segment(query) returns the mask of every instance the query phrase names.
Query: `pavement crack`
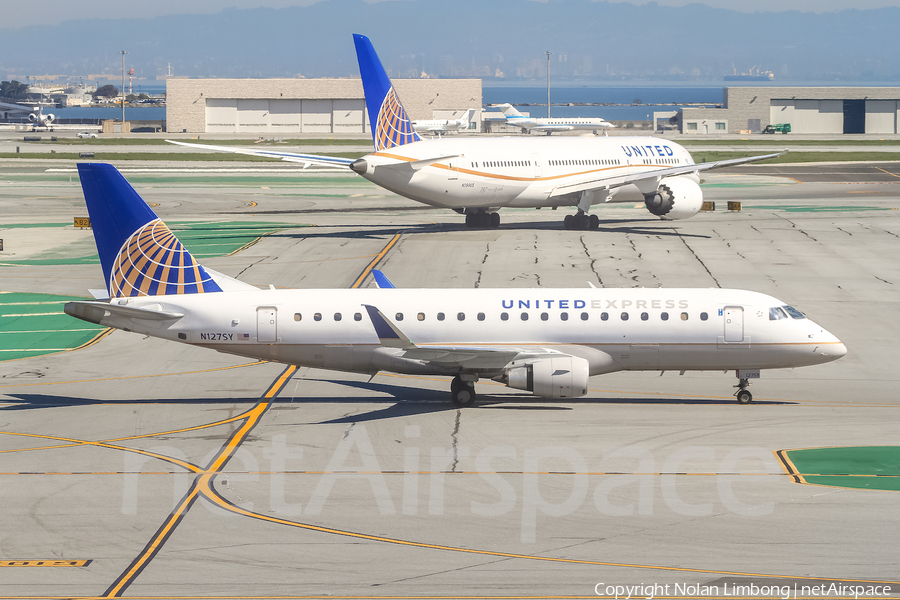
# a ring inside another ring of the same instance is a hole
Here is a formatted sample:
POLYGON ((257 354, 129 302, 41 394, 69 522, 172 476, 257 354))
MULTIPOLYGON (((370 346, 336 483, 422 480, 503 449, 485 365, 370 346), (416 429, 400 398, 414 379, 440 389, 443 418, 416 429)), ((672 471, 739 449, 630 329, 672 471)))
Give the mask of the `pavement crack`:
POLYGON ((702 260, 688 243, 684 236, 678 235, 679 238, 685 246, 691 253, 697 261, 709 275, 717 287, 720 288, 722 287, 716 278, 702 260))
POLYGON ((452 454, 452 462, 450 466, 450 472, 455 473, 457 472, 459 458, 458 453, 458 440, 461 418, 461 409, 457 409, 456 414, 454 428, 451 434, 452 454))
POLYGON ((602 279, 600 275, 596 269, 596 265, 597 259, 592 257, 585 241, 585 235, 580 236, 580 240, 585 254, 590 261, 590 268, 599 283, 600 287, 603 287, 603 283, 602 279))

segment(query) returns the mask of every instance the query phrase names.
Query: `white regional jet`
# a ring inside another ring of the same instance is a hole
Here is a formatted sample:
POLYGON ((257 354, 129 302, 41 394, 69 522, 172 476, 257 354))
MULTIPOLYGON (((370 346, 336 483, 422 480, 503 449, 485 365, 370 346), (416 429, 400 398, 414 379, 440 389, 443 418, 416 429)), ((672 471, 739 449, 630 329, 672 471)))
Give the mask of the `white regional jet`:
POLYGON ((643 195, 649 212, 664 219, 683 219, 699 213, 703 200, 698 171, 772 158, 779 153, 696 165, 687 150, 672 141, 651 137, 559 137, 555 138, 467 137, 422 140, 416 133, 371 44, 367 37, 354 34, 355 43, 375 150, 358 160, 260 149, 245 149, 178 142, 171 143, 219 151, 271 157, 307 165, 327 165, 350 169, 380 186, 415 201, 464 213, 469 227, 498 227, 501 220, 497 211, 503 207, 531 208, 577 206, 577 214, 565 217, 565 228, 578 229, 598 228, 600 219, 587 213, 592 205, 611 201, 620 187, 633 183, 643 195))
POLYGON ((412 122, 414 128, 417 133, 431 133, 438 134, 446 132, 454 132, 465 131, 469 129, 471 121, 477 109, 468 109, 461 118, 457 119, 437 120, 417 120, 412 122))
POLYGON ((474 383, 482 377, 547 398, 569 398, 587 395, 590 376, 626 370, 735 370, 739 380, 736 400, 743 404, 753 399, 746 385, 763 369, 788 368, 825 363, 847 353, 839 339, 780 300, 756 292, 721 289, 395 289, 380 272, 375 277, 381 289, 319 290, 262 290, 201 266, 114 167, 105 163, 77 165, 109 296, 106 301, 78 301, 65 304, 65 313, 93 323, 237 355, 302 366, 371 374, 381 371, 428 376, 450 376, 452 399, 459 406, 469 406, 476 400, 474 383))
POLYGON ((544 132, 549 135, 555 132, 578 130, 587 130, 596 131, 600 129, 615 128, 613 124, 601 118, 580 118, 576 117, 562 118, 543 118, 527 117, 523 115, 510 104, 506 103, 495 106, 501 109, 506 119, 507 124, 520 127, 524 130, 544 132))

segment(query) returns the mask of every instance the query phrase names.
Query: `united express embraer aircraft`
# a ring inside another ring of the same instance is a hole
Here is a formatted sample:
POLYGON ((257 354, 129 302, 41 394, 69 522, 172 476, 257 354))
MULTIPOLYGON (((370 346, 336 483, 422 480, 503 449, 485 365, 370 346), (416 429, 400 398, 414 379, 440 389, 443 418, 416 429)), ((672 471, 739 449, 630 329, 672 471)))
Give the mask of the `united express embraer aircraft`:
POLYGON ((698 171, 772 158, 779 153, 696 165, 687 150, 672 141, 651 137, 491 138, 421 139, 414 129, 368 37, 353 35, 357 53, 375 151, 357 160, 256 149, 245 149, 174 142, 181 145, 244 154, 272 157, 292 162, 348 168, 385 189, 427 205, 452 209, 465 215, 469 227, 498 227, 500 207, 532 208, 577 206, 577 214, 565 216, 564 224, 567 229, 598 228, 600 219, 587 213, 592 205, 611 201, 620 187, 633 183, 644 196, 646 207, 653 215, 670 220, 688 218, 698 213, 703 203, 698 171))
POLYGON ((739 378, 737 400, 745 404, 753 399, 746 385, 763 369, 788 368, 824 363, 842 357, 847 350, 835 336, 775 298, 754 292, 718 289, 395 289, 381 273, 375 273, 379 289, 325 290, 262 290, 201 266, 114 167, 106 164, 78 164, 78 168, 110 299, 66 303, 65 313, 96 324, 233 354, 295 365, 371 374, 383 371, 407 374, 452 377, 451 397, 459 407, 475 402, 475 381, 487 378, 546 398, 569 398, 587 395, 589 376, 626 370, 734 370, 739 378))

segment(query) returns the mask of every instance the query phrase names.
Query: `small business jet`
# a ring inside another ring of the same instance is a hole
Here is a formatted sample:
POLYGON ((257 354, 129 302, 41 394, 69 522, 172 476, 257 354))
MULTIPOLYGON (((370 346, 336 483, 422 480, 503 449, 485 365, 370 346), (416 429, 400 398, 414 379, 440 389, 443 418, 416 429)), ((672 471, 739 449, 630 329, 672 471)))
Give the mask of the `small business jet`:
POLYGON ((65 313, 92 323, 242 356, 301 366, 370 374, 384 371, 411 375, 452 377, 451 398, 457 406, 469 406, 476 400, 475 381, 488 379, 553 400, 587 395, 590 376, 620 371, 735 370, 738 380, 737 402, 750 403, 749 380, 758 377, 761 369, 790 368, 829 362, 843 356, 847 349, 836 337, 784 302, 760 293, 722 289, 483 289, 396 289, 383 274, 375 272, 378 288, 341 290, 260 289, 201 266, 117 170, 109 164, 78 164, 79 174, 106 283, 108 299, 65 303, 65 313))
POLYGON ((495 106, 501 109, 506 119, 506 123, 521 128, 525 131, 535 131, 544 132, 548 135, 557 132, 580 130, 586 130, 597 131, 601 129, 614 128, 615 126, 604 119, 598 117, 594 118, 579 118, 575 117, 565 118, 543 118, 527 117, 523 115, 510 104, 506 103, 495 106))
POLYGON ((412 122, 413 127, 417 133, 427 134, 425 133, 439 134, 449 132, 454 132, 465 131, 469 129, 471 121, 477 109, 468 109, 461 118, 457 119, 437 120, 417 120, 412 122))
POLYGON ((261 149, 244 149, 169 141, 184 146, 274 158, 309 165, 323 165, 349 169, 382 187, 412 200, 464 214, 467 227, 494 228, 500 225, 499 209, 504 207, 531 208, 575 206, 578 212, 566 216, 564 224, 567 229, 597 229, 600 218, 588 214, 591 206, 612 201, 619 188, 633 183, 640 191, 651 214, 667 220, 681 219, 697 215, 704 202, 698 175, 699 171, 773 158, 776 154, 695 164, 689 152, 677 143, 655 137, 559 137, 555 138, 467 137, 422 140, 414 129, 368 37, 353 34, 375 150, 358 160, 261 149))
POLYGON ((0 103, 0 108, 7 109, 3 112, 27 112, 29 121, 33 124, 32 127, 36 128, 40 127, 52 130, 52 125, 55 119, 55 115, 51 113, 43 114, 43 106, 28 106, 16 104, 0 103))

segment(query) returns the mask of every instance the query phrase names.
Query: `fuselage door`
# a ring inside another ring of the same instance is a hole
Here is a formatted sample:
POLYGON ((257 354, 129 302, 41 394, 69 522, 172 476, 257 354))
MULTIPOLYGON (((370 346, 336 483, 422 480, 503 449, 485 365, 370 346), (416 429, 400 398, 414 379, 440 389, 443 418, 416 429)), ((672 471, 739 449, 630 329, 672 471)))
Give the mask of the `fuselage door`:
POLYGON ((729 306, 724 308, 724 342, 738 343, 744 341, 743 307, 737 306, 729 306))
POLYGON ((532 159, 534 166, 534 177, 537 178, 542 176, 542 167, 541 162, 540 155, 536 153, 532 153, 532 159))
POLYGON ((463 155, 449 159, 449 167, 448 180, 457 180, 459 175, 459 169, 460 163, 463 159, 463 155))
POLYGON ((273 307, 258 307, 257 312, 257 321, 258 325, 257 340, 260 343, 273 343, 277 341, 277 310, 273 307))

